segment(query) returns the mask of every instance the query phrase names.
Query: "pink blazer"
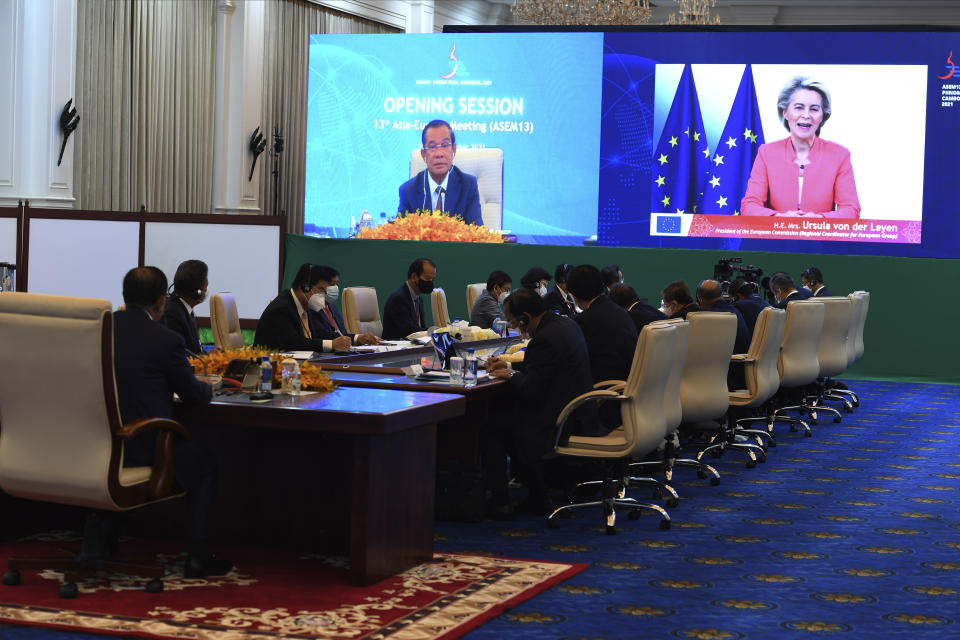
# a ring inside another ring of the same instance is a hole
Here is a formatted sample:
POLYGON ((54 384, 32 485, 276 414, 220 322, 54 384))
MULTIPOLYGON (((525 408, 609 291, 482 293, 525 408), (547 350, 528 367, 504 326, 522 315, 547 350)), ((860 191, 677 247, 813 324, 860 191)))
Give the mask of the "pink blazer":
MULTIPOLYGON (((821 214, 829 218, 858 218, 860 209, 849 151, 839 144, 816 138, 809 154, 809 164, 805 165, 802 195, 799 205, 801 211, 821 214)), ((786 139, 762 145, 754 162, 747 187, 747 192, 741 203, 741 214, 747 216, 770 216, 780 212, 798 210, 798 188, 799 166, 794 163, 795 154, 790 139, 786 139)))

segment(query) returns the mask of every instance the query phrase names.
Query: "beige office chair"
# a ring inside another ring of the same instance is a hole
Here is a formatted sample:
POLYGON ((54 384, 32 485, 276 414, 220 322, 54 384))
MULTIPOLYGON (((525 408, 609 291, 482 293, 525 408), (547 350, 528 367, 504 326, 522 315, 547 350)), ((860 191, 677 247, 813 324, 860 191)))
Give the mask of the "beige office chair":
POLYGON ((236 302, 234 296, 231 292, 222 292, 213 295, 210 300, 211 325, 214 338, 215 346, 223 350, 242 348, 244 343, 236 302))
MULTIPOLYGON (((863 335, 869 299, 869 293, 864 291, 858 291, 850 294, 846 297, 851 301, 852 308, 847 346, 847 368, 853 365, 863 354, 864 350, 863 335)), ((860 402, 857 394, 853 391, 832 381, 828 381, 827 386, 828 394, 836 398, 845 399, 854 407, 859 406, 860 402)))
MULTIPOLYGON (((733 390, 729 392, 731 408, 748 409, 769 406, 769 401, 776 393, 780 385, 780 377, 777 365, 785 328, 786 312, 774 307, 767 307, 759 314, 754 330, 749 350, 746 354, 735 354, 731 356, 731 361, 743 363, 746 385, 745 389, 733 390)), ((768 446, 776 446, 772 436, 773 427, 772 408, 763 416, 739 418, 733 428, 735 434, 768 437, 768 446), (754 422, 765 422, 767 425, 765 430, 742 428, 754 422)))
POLYGON ((474 283, 466 285, 466 295, 468 315, 472 314, 474 304, 486 288, 486 283, 474 283))
POLYGON ((355 334, 369 333, 381 337, 383 330, 383 326, 380 314, 376 289, 372 287, 348 287, 343 290, 343 315, 345 327, 348 333, 355 334))
POLYGON ((781 389, 796 389, 800 391, 800 404, 779 407, 773 412, 774 419, 791 422, 791 431, 796 431, 797 424, 804 429, 804 436, 811 436, 809 425, 803 419, 787 415, 787 411, 795 410, 800 411, 802 415, 809 415, 812 407, 804 401, 803 388, 815 381, 819 374, 819 361, 817 357, 817 350, 824 317, 824 305, 814 299, 789 302, 787 306, 784 336, 778 359, 778 367, 781 389))
POLYGON ((628 379, 621 390, 596 389, 576 397, 564 408, 557 420, 556 454, 566 456, 609 460, 602 486, 602 499, 571 503, 555 509, 547 519, 553 525, 557 516, 567 510, 583 507, 600 506, 603 512, 607 534, 615 534, 616 508, 621 507, 633 511, 643 509, 653 510, 661 515, 660 529, 670 528, 670 517, 660 505, 641 503, 634 499, 625 497, 625 491, 629 483, 629 464, 633 459, 655 450, 666 435, 666 417, 664 407, 665 391, 674 352, 677 348, 678 333, 676 327, 666 324, 652 324, 643 328, 637 343, 628 379), (614 430, 602 437, 570 436, 566 445, 560 442, 562 431, 568 418, 583 404, 602 400, 621 402, 622 428, 614 430))
POLYGON ((445 292, 442 288, 435 288, 431 293, 431 307, 435 326, 442 327, 447 326, 452 322, 448 311, 445 292))
MULTIPOLYGON (((828 387, 833 383, 832 378, 841 374, 847 369, 850 351, 848 347, 851 337, 851 323, 855 313, 852 302, 848 297, 816 297, 824 306, 824 321, 817 352, 820 369, 816 392, 813 397, 808 399, 814 406, 819 406, 820 410, 835 414, 834 421, 840 421, 841 413, 835 409, 823 405, 823 401, 830 400, 841 402, 846 413, 853 413, 853 404, 841 395, 831 393, 828 387)), ((812 419, 817 420, 817 411, 813 411, 812 419)))
MULTIPOLYGON (((461 147, 457 150, 453 163, 464 172, 477 177, 482 219, 484 225, 493 229, 502 229, 503 199, 503 149, 489 148, 478 149, 461 147)), ((414 177, 426 167, 418 148, 411 152, 410 167, 410 177, 414 177)))
MULTIPOLYGON (((0 490, 19 498, 112 511, 124 511, 181 495, 173 490, 173 434, 188 435, 183 426, 171 420, 146 418, 122 425, 114 377, 113 320, 110 301, 12 292, 0 293, 0 335, 4 336, 0 357, 0 415, 3 421, 0 442, 0 490), (131 437, 153 429, 159 433, 154 466, 123 468, 123 443, 131 437), (44 382, 57 375, 68 375, 70 381, 54 388, 44 382)), ((65 571, 60 597, 76 597, 78 580, 98 571, 72 557, 9 559, 9 571, 2 577, 5 585, 20 584, 22 569, 53 569, 65 571)), ((90 558, 104 563, 99 574, 124 573, 150 578, 147 591, 163 591, 162 565, 130 562, 123 558, 107 557, 100 543, 95 513, 88 520, 84 544, 85 552, 98 547, 101 553, 90 558)))

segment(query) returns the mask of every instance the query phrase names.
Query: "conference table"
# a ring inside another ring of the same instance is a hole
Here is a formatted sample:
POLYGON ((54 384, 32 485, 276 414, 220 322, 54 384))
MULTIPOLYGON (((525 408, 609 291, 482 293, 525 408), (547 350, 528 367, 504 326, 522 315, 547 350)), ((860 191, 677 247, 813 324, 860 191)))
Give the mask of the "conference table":
POLYGON ((346 520, 349 551, 351 583, 365 586, 403 571, 433 557, 433 538, 437 423, 464 415, 466 404, 464 395, 383 388, 363 388, 343 385, 333 391, 296 396, 277 394, 267 403, 254 403, 247 394, 220 391, 209 405, 187 406, 177 403, 175 417, 195 433, 216 430, 222 467, 236 468, 226 484, 221 473, 221 493, 233 491, 231 510, 239 523, 239 517, 272 519, 278 538, 283 534, 279 504, 291 509, 317 507, 302 500, 344 502, 342 510, 332 507, 331 521, 346 520), (255 509, 256 489, 266 483, 270 507, 255 509), (337 467, 323 479, 321 465, 337 467))

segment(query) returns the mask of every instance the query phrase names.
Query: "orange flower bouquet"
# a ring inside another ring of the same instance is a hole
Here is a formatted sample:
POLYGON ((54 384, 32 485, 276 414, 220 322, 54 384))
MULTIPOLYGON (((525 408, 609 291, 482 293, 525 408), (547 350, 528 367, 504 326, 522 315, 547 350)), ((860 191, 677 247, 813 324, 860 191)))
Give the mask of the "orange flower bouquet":
MULTIPOLYGON (((189 359, 194 368, 195 373, 204 373, 204 364, 206 368, 206 373, 211 374, 223 375, 231 361, 238 358, 247 360, 254 359, 260 360, 264 356, 269 356, 274 368, 273 381, 278 387, 280 383, 279 364, 282 359, 280 354, 268 348, 255 346, 246 346, 242 348, 226 350, 214 350, 200 357, 192 356, 189 359)), ((323 372, 321 366, 304 361, 300 366, 301 376, 301 388, 305 390, 326 391, 332 391, 336 386, 327 373, 323 372)))
POLYGON ((438 210, 432 211, 417 210, 416 212, 400 216, 381 226, 363 228, 356 237, 364 239, 417 240, 497 243, 504 243, 503 236, 499 231, 490 229, 484 226, 470 225, 464 222, 461 216, 452 216, 438 210))

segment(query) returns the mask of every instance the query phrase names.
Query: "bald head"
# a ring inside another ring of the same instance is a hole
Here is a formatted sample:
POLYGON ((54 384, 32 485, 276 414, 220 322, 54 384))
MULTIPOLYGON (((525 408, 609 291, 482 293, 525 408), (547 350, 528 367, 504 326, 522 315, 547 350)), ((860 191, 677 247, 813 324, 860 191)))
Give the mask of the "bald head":
POLYGON ((711 308, 721 299, 722 291, 720 283, 715 280, 704 280, 698 285, 696 293, 699 305, 702 309, 707 310, 711 308))

